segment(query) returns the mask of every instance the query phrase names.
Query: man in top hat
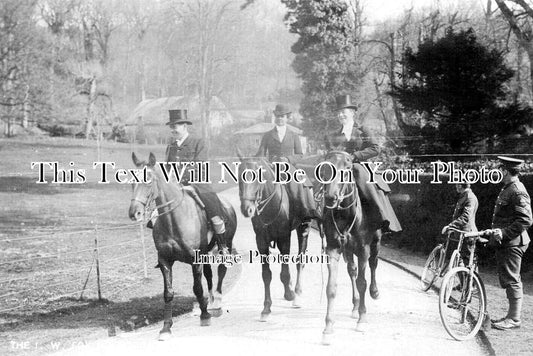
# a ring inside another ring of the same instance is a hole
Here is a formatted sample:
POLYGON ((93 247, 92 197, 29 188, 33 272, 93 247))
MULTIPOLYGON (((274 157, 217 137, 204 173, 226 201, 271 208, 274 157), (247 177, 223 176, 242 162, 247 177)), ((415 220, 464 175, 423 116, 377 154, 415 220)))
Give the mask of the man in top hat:
POLYGON ((532 225, 533 221, 529 195, 524 186, 520 181, 518 177, 522 160, 507 157, 499 156, 504 185, 498 196, 495 206, 492 222, 493 235, 491 236, 490 243, 496 246, 496 256, 500 286, 505 289, 509 303, 508 313, 505 317, 493 321, 492 325, 494 329, 505 330, 519 328, 521 324, 521 316, 523 289, 520 274, 522 257, 528 247, 530 240, 527 229, 532 225))
POLYGON ((357 108, 356 105, 352 104, 350 95, 341 95, 336 98, 336 112, 339 123, 342 127, 337 131, 326 137, 326 146, 328 150, 333 149, 338 149, 343 150, 352 155, 354 159, 353 169, 355 181, 362 199, 363 207, 372 210, 377 218, 376 225, 376 229, 380 229, 384 233, 401 231, 401 226, 392 207, 388 198, 385 194, 390 192, 388 185, 382 180, 380 175, 376 176, 378 183, 374 184, 367 183, 369 176, 367 171, 359 162, 363 162, 375 157, 380 153, 381 148, 372 130, 367 126, 363 125, 360 118, 356 118, 355 112, 357 108))
MULTIPOLYGON (((302 149, 299 135, 287 127, 287 122, 290 118, 291 112, 288 107, 282 104, 277 104, 273 112, 275 119, 275 127, 263 135, 259 149, 256 155, 258 157, 266 157, 273 162, 286 162, 290 164, 290 172, 295 171, 292 163, 295 158, 302 156, 302 149)), ((291 202, 291 208, 295 214, 299 214, 303 221, 307 223, 313 218, 316 217, 314 199, 312 195, 312 184, 307 178, 303 184, 291 181, 286 185, 288 194, 291 202)))
MULTIPOLYGON (((187 117, 187 110, 183 109, 169 110, 169 122, 165 123, 170 127, 172 142, 167 146, 166 150, 167 162, 196 162, 207 161, 207 157, 204 142, 201 138, 196 138, 189 135, 188 126, 193 124, 187 117)), ((212 224, 215 239, 216 239, 220 252, 227 253, 227 248, 224 241, 225 225, 223 218, 223 207, 218 197, 209 184, 198 184, 194 185, 199 196, 204 205, 204 207, 207 217, 212 224)), ((188 185, 187 181, 182 180, 183 184, 188 185)))

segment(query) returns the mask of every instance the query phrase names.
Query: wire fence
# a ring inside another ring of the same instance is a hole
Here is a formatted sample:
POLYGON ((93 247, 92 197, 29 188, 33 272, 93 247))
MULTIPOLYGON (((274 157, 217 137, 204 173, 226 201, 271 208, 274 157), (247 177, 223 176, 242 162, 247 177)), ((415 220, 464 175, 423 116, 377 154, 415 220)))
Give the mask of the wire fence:
POLYGON ((147 261, 148 260, 145 241, 144 222, 114 226, 100 227, 96 225, 91 229, 82 229, 75 231, 54 232, 25 237, 0 239, 0 248, 4 254, 15 255, 14 258, 0 260, 0 314, 34 309, 65 297, 78 296, 78 299, 94 297, 100 300, 116 296, 119 292, 142 284, 148 276, 147 261), (110 231, 120 232, 117 234, 105 234, 110 231), (33 245, 35 240, 39 240, 38 246, 33 245))

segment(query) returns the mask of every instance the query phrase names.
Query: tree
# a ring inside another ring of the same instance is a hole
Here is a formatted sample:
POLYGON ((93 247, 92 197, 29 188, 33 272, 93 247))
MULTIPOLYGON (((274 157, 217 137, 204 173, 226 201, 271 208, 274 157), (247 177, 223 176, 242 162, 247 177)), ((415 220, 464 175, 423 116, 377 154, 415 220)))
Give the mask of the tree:
POLYGON ((285 20, 289 25, 291 32, 299 35, 297 42, 291 47, 296 56, 293 62, 293 68, 301 79, 304 98, 301 103, 300 112, 304 118, 303 127, 306 134, 316 139, 321 139, 323 134, 334 122, 332 112, 334 106, 335 96, 342 94, 356 94, 360 81, 363 76, 359 66, 359 57, 358 48, 361 36, 361 17, 362 9, 358 0, 351 2, 340 0, 312 1, 282 0, 289 10, 285 20))
POLYGON ((501 0, 495 0, 504 17, 507 21, 512 31, 516 37, 520 45, 526 52, 528 56, 530 64, 530 86, 533 93, 533 68, 531 68, 533 65, 533 6, 525 0, 513 0, 509 1, 501 0), (506 3, 513 3, 517 8, 512 8, 506 3))
POLYGON ((392 93, 406 110, 422 115, 423 125, 419 134, 424 136, 425 142, 430 142, 433 148, 446 149, 454 153, 459 153, 471 150, 473 144, 498 133, 494 128, 500 125, 496 121, 505 120, 507 129, 523 124, 526 119, 527 108, 515 107, 510 109, 514 114, 507 118, 501 116, 507 111, 503 103, 506 98, 505 84, 513 75, 513 71, 506 66, 502 54, 495 50, 490 50, 479 43, 472 29, 455 32, 450 27, 443 38, 436 40, 429 39, 421 43, 416 54, 410 47, 405 51, 403 60, 405 68, 403 83, 394 87, 392 93))

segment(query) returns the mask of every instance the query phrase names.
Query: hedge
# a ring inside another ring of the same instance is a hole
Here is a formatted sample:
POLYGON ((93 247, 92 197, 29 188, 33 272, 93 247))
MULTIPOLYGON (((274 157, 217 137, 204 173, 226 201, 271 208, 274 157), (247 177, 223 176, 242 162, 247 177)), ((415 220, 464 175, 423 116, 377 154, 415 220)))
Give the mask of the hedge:
MULTIPOLYGON (((456 202, 458 198, 454 185, 446 183, 447 179, 443 178, 443 184, 429 184, 434 175, 424 174, 420 176, 420 184, 405 184, 395 183, 391 184, 392 191, 390 197, 391 203, 394 208, 403 229, 402 233, 393 237, 393 242, 400 248, 405 247, 413 251, 420 251, 428 254, 438 241, 442 227, 451 222, 456 202)), ((495 201, 504 183, 496 184, 486 184, 476 183, 471 186, 479 201, 479 206, 476 217, 476 224, 479 229, 490 229, 495 201)), ((493 263, 493 257, 494 251, 490 248, 479 250, 481 263, 493 263)), ((533 174, 527 174, 520 177, 529 193, 533 193, 533 174)), ((533 265, 533 248, 529 248, 524 257, 524 264, 533 265)), ((529 229, 529 234, 533 237, 533 229, 529 229)))

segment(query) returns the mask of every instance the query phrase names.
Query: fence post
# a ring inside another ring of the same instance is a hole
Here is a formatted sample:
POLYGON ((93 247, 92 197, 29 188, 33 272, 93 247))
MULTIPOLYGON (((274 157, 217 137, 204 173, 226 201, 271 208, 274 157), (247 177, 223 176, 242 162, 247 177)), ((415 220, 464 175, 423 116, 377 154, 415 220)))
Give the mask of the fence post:
POLYGON ((98 240, 98 227, 99 226, 95 225, 95 248, 96 268, 97 280, 98 296, 98 300, 100 301, 102 300, 101 291, 100 271, 99 260, 98 240))
POLYGON ((147 269, 147 262, 145 245, 144 238, 144 224, 142 220, 139 224, 140 230, 140 238, 142 246, 143 257, 144 273, 144 278, 148 278, 147 269))

